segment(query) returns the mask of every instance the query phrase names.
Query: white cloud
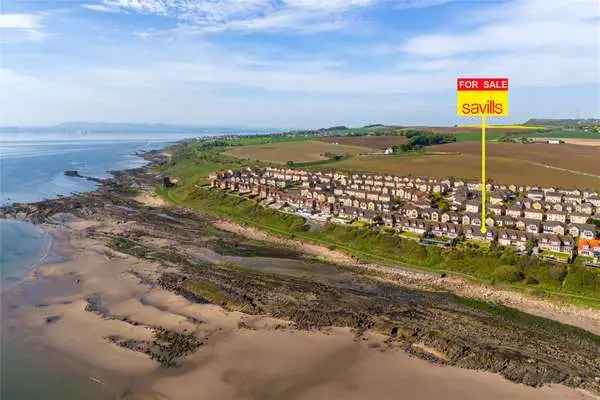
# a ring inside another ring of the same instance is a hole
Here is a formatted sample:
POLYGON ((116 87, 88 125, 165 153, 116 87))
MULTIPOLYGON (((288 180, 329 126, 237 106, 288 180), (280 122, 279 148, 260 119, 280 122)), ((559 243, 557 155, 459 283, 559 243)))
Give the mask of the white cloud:
POLYGON ((46 36, 43 30, 42 20, 43 16, 39 14, 33 14, 15 13, 11 14, 7 13, 0 13, 0 42, 14 42, 26 40, 38 40, 42 39, 46 36))
POLYGON ((41 18, 39 15, 31 14, 0 14, 0 28, 7 29, 37 29, 41 27, 41 18))
POLYGON ((558 53, 571 52, 598 52, 600 29, 600 3, 596 0, 572 0, 564 2, 552 2, 537 0, 518 0, 509 5, 499 4, 484 11, 460 17, 472 22, 477 22, 480 27, 463 33, 450 33, 421 35, 412 38, 396 49, 415 56, 434 57, 442 57, 481 52, 495 52, 524 53, 537 51, 558 53))
POLYGON ((220 32, 228 30, 241 31, 266 31, 289 30, 308 32, 318 32, 339 29, 345 25, 342 14, 349 11, 370 6, 381 0, 221 0, 103 0, 99 3, 91 3, 82 5, 88 9, 99 11, 121 11, 160 15, 174 18, 180 22, 179 32, 183 30, 189 33, 210 32, 220 32))
POLYGON ((402 71, 421 71, 428 74, 470 75, 499 74, 509 76, 516 84, 530 86, 553 86, 575 84, 598 83, 600 79, 600 5, 597 0, 572 0, 565 2, 551 2, 539 0, 518 0, 508 4, 493 4, 476 13, 468 13, 459 17, 469 22, 469 26, 476 24, 475 28, 462 27, 463 32, 437 33, 415 36, 399 44, 382 46, 376 50, 403 56, 397 65, 402 71))
POLYGON ((108 13, 115 13, 119 12, 119 10, 113 7, 108 6, 103 4, 86 4, 88 3, 80 5, 83 7, 91 11, 105 12, 108 13))

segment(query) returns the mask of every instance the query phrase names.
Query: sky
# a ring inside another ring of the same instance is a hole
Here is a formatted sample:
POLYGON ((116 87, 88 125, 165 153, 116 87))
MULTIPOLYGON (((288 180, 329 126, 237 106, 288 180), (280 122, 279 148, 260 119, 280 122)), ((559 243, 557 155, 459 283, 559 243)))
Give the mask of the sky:
POLYGON ((0 0, 0 125, 44 125, 72 121, 98 121, 262 127, 311 128, 339 125, 356 126, 374 123, 409 125, 448 125, 477 122, 456 116, 456 78, 460 76, 502 76, 510 79, 510 116, 494 123, 522 122, 531 117, 564 118, 600 117, 600 0, 117 0, 0 0))

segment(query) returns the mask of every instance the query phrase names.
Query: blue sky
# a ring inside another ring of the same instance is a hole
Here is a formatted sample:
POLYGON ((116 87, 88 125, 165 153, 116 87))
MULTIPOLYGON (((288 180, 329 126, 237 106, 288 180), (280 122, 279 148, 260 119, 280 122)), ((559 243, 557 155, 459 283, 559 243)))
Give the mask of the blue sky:
POLYGON ((506 76, 510 78, 511 116, 501 122, 519 122, 531 117, 600 117, 600 0, 486 0, 474 1, 424 0, 56 0, 48 1, 2 0, 0 19, 1 62, 0 67, 0 125, 52 124, 67 121, 153 122, 216 125, 287 127, 313 127, 378 123, 442 125, 473 122, 455 117, 455 81, 457 76, 506 76))

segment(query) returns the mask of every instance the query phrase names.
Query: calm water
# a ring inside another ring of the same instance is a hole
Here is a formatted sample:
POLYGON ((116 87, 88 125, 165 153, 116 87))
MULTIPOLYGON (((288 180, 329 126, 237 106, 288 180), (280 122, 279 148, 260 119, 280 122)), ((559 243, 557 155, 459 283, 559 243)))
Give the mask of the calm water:
MULTIPOLYGON (((5 205, 14 202, 31 202, 82 191, 91 190, 95 187, 94 183, 81 179, 64 176, 64 170, 76 169, 83 175, 103 178, 109 176, 108 171, 136 167, 144 164, 144 160, 134 155, 136 151, 158 149, 179 138, 171 135, 166 138, 154 137, 121 137, 117 140, 104 137, 92 137, 64 140, 54 137, 44 137, 42 141, 30 137, 2 135, 0 139, 0 204, 5 205)), ((0 400, 73 400, 88 399, 92 400, 111 398, 108 393, 104 393, 79 370, 77 365, 36 345, 28 339, 3 324, 1 329, 0 366, 0 400)), ((45 257, 49 250, 51 242, 50 237, 31 224, 12 221, 0 221, 0 291, 17 283, 29 271, 45 257)))
POLYGON ((78 170, 81 175, 105 178, 109 176, 108 171, 136 167, 144 164, 144 160, 134 155, 135 151, 158 149, 164 147, 168 142, 164 139, 123 138, 110 140, 99 138, 91 138, 75 140, 63 140, 47 138, 43 140, 33 140, 27 137, 18 140, 4 134, 0 138, 0 204, 5 205, 14 202, 32 202, 80 191, 93 190, 95 183, 79 178, 64 176, 64 170, 78 170))

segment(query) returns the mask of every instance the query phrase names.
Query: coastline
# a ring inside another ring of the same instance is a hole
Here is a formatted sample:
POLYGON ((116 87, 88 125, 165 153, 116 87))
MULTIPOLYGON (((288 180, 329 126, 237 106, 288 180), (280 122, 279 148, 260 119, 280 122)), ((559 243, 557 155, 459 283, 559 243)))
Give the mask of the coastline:
POLYGON ((375 264, 369 264, 358 261, 345 253, 315 244, 281 238, 248 226, 243 226, 229 220, 219 220, 215 224, 218 228, 250 238, 280 245, 290 246, 312 255, 322 257, 333 263, 362 269, 384 275, 381 278, 395 283, 409 285, 423 289, 446 290, 464 297, 494 302, 518 309, 525 312, 581 328, 600 336, 600 311, 568 304, 559 304, 555 302, 539 299, 507 289, 486 286, 478 283, 473 283, 458 277, 442 277, 438 274, 426 272, 409 271, 400 267, 393 269, 375 264))
MULTIPOLYGON (((481 393, 487 393, 487 398, 558 399, 592 399, 595 395, 556 385, 544 385, 541 389, 515 384, 496 374, 433 364, 405 353, 401 347, 391 345, 381 335, 370 332, 358 333, 347 328, 327 328, 307 331, 295 329, 287 320, 227 310, 219 305, 195 303, 156 284, 165 267, 115 250, 93 235, 95 231, 113 229, 92 216, 88 219, 77 217, 63 227, 44 226, 60 238, 66 258, 65 262, 40 265, 30 280, 40 285, 37 290, 48 293, 32 305, 13 310, 15 320, 45 345, 104 372, 101 381, 119 388, 121 397, 132 399, 197 399, 199 393, 208 398, 332 398, 337 397, 360 398, 375 393, 384 398, 395 391, 415 390, 413 398, 443 397, 448 398, 481 398, 481 393), (184 358, 180 367, 173 369, 162 368, 144 354, 115 344, 106 338, 113 336, 133 341, 150 341, 157 325, 178 332, 190 332, 203 342, 198 351, 184 358), (101 310, 87 310, 91 298, 99 293, 101 310), (74 291, 64 289, 62 281, 77 282, 74 291), (429 388, 427 382, 433 378, 440 388, 429 388), (330 374, 331 370, 349 370, 348 374, 330 374), (124 385, 122 376, 133 383, 124 385), (374 371, 373 365, 386 366, 374 371), (60 318, 48 322, 53 315, 60 318)), ((408 272, 400 273, 406 283, 432 289, 432 283, 408 272)), ((117 233, 134 232, 137 226, 125 219, 114 226, 117 233)), ((151 202, 152 207, 160 206, 146 190, 135 199, 151 202)), ((117 173, 116 178, 127 179, 130 169, 117 173)), ((271 238, 251 235, 251 238, 269 243, 271 238)), ((221 221, 212 224, 224 231, 229 231, 221 221)), ((35 214, 33 220, 42 223, 44 215, 35 214)), ((315 246, 313 255, 323 255, 322 249, 315 246)), ((136 170, 136 174, 146 174, 147 166, 136 170)), ((82 195, 91 202, 95 193, 82 195)), ((230 227, 237 234, 243 234, 238 227, 230 227)), ((329 259, 343 265, 344 259, 329 259)), ((106 190, 111 192, 116 187, 110 184, 106 190)), ((166 238, 162 245, 173 245, 166 238)))
POLYGON ((329 328, 322 331, 300 331, 290 327, 287 321, 229 311, 213 304, 194 304, 182 297, 157 287, 149 287, 140 280, 140 273, 149 278, 158 273, 159 265, 113 252, 93 239, 85 238, 85 230, 93 226, 89 221, 73 221, 63 230, 48 226, 67 260, 41 266, 34 280, 50 295, 38 298, 44 305, 24 306, 17 318, 27 336, 35 337, 45 346, 81 363, 81 367, 90 371, 89 376, 115 389, 120 398, 132 399, 265 398, 363 398, 374 393, 383 398, 389 398, 391 393, 402 391, 415 399, 443 398, 452 399, 486 398, 539 399, 598 399, 589 393, 556 385, 533 388, 512 383, 495 374, 433 364, 406 354, 402 349, 389 345, 381 335, 370 333, 358 335, 346 328, 329 328), (132 339, 149 339, 150 327, 156 325, 166 326, 177 331, 190 331, 203 340, 203 347, 185 360, 178 369, 163 369, 144 355, 117 346, 104 339, 110 335, 120 335, 132 339), (111 313, 120 315, 116 320, 85 311, 86 297, 99 292, 111 313), (64 292, 63 279, 78 283, 72 291, 64 292), (48 317, 61 315, 59 320, 48 323, 48 317), (436 385, 429 386, 431 379, 436 380, 436 385), (135 274, 130 270, 135 265, 135 274))

